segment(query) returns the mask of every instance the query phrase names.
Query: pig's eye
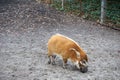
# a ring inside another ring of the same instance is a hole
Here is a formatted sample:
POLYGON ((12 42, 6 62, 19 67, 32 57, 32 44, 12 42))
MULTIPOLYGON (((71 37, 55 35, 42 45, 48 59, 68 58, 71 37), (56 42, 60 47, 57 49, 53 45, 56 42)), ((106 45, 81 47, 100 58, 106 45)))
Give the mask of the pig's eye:
POLYGON ((80 65, 83 66, 87 65, 86 64, 86 61, 80 61, 80 65))
POLYGON ((84 61, 82 61, 82 63, 87 63, 84 61))

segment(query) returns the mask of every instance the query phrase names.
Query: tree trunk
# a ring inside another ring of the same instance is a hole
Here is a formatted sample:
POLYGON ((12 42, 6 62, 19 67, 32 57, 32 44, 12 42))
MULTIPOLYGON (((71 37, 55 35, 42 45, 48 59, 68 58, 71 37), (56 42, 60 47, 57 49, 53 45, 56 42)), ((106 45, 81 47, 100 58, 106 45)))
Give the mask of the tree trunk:
POLYGON ((102 25, 105 21, 106 9, 105 11, 106 7, 106 0, 101 0, 101 15, 100 22, 102 25))

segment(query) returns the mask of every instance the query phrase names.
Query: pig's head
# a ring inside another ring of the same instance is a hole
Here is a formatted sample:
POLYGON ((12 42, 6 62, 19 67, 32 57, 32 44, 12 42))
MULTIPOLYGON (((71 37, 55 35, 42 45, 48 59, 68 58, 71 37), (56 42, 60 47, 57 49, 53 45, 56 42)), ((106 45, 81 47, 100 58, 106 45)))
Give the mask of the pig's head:
POLYGON ((81 50, 77 50, 73 48, 70 49, 74 51, 76 55, 76 59, 75 64, 76 66, 80 71, 84 73, 88 71, 88 64, 87 66, 88 59, 86 53, 80 49, 81 50))
POLYGON ((88 70, 88 66, 86 61, 77 61, 76 60, 75 65, 82 73, 86 73, 88 70))
POLYGON ((86 73, 88 70, 88 66, 86 61, 84 60, 79 62, 79 67, 81 68, 79 68, 82 73, 86 73))

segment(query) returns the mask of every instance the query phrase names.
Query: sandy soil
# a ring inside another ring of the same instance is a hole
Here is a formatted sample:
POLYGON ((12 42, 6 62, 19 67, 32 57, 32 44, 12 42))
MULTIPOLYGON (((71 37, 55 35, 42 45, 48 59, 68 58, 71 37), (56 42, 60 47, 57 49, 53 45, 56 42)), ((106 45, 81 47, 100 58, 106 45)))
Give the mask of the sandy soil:
POLYGON ((90 21, 86 21, 72 15, 66 14, 62 12, 57 11, 44 4, 39 4, 35 2, 20 2, 18 3, 14 3, 0 4, 0 80, 120 80, 120 32, 115 30, 110 29, 90 21), (69 61, 68 64, 67 69, 63 69, 62 66, 62 60, 58 58, 56 60, 56 65, 51 65, 47 64, 48 59, 47 56, 47 45, 46 47, 47 42, 51 35, 55 34, 56 33, 60 33, 69 37, 73 39, 86 51, 89 58, 89 71, 86 73, 82 73, 74 68, 73 64, 69 61))

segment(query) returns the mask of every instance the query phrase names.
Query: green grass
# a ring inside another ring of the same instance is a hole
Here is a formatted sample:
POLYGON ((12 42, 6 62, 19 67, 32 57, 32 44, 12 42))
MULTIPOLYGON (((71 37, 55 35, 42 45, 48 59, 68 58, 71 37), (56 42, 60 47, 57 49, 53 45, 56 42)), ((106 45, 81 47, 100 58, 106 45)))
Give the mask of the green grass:
MULTIPOLYGON (((101 5, 101 0, 84 0, 82 3, 82 8, 85 16, 86 14, 87 16, 86 20, 87 19, 97 20, 100 19, 100 15, 101 5)), ((120 9, 119 0, 117 1, 119 2, 115 1, 114 2, 116 3, 112 4, 114 3, 112 2, 108 2, 106 12, 107 21, 110 21, 115 24, 120 24, 120 9)), ((75 3, 74 0, 66 0, 65 4, 64 5, 64 9, 61 8, 61 0, 54 0, 54 4, 51 5, 58 10, 60 10, 66 12, 70 12, 76 15, 80 13, 81 12, 80 9, 80 3, 76 1, 75 3)))

